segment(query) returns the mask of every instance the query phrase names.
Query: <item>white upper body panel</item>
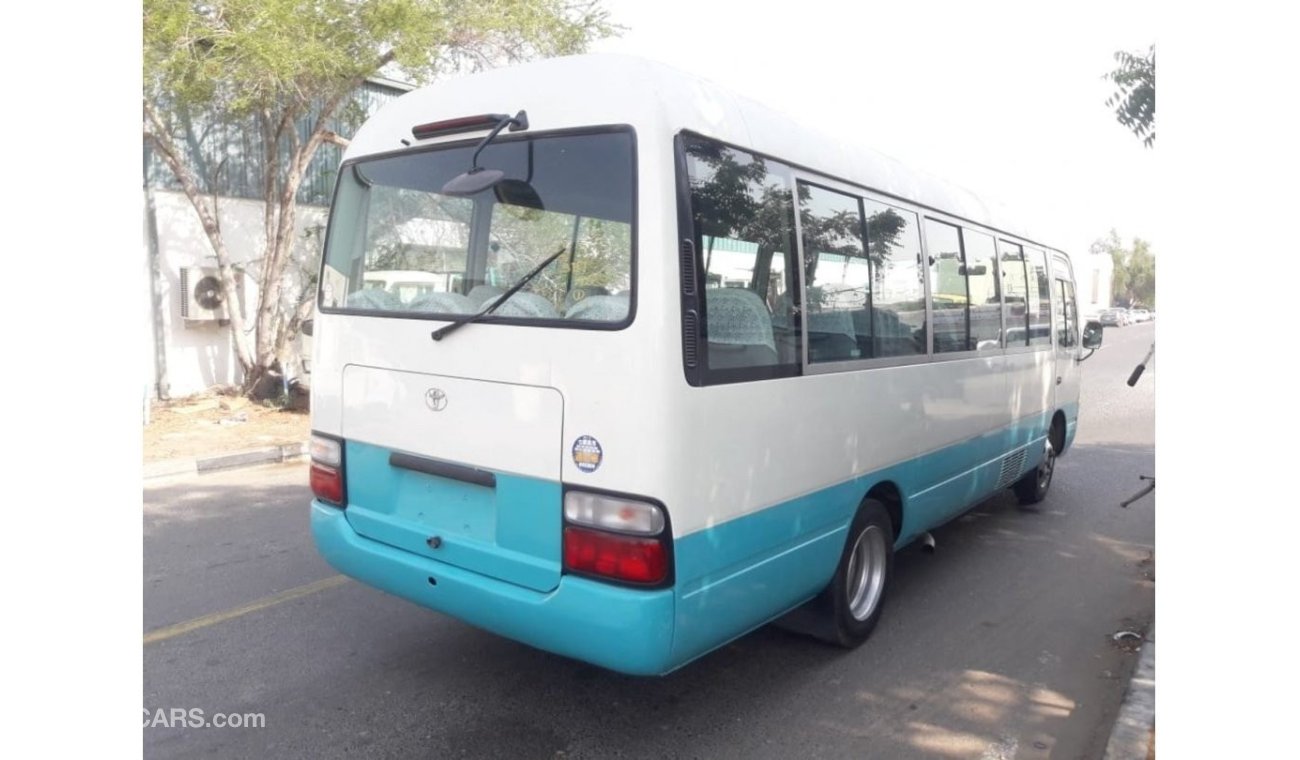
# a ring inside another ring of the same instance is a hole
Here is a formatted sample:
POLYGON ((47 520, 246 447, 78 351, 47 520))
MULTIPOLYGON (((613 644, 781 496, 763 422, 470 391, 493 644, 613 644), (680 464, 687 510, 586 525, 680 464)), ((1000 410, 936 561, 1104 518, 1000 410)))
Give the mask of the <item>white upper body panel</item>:
MULTIPOLYGON (((360 422, 343 410, 345 368, 352 365, 556 389, 563 418, 559 449, 560 478, 567 483, 659 498, 669 507, 674 535, 679 537, 981 434, 1050 405, 1051 352, 1006 355, 698 388, 689 387, 683 370, 674 136, 688 130, 1031 240, 1020 225, 971 194, 830 133, 814 131, 773 110, 693 76, 653 62, 623 56, 593 55, 552 59, 445 81, 404 95, 383 108, 360 129, 345 152, 345 160, 432 144, 480 138, 483 132, 416 141, 411 130, 415 125, 478 114, 528 112, 529 133, 624 123, 636 130, 635 318, 627 328, 612 331, 492 324, 470 325, 439 343, 429 339, 439 321, 319 314, 313 376, 313 428, 340 436, 360 424, 372 442, 384 444, 382 427, 360 422), (599 440, 604 460, 594 472, 576 468, 569 447, 583 435, 599 440)), ((528 437, 498 454, 518 472, 539 476, 554 471, 554 458, 534 466, 523 460, 554 425, 549 397, 543 412, 528 418, 528 437)), ((437 456, 480 467, 472 453, 489 443, 437 451, 437 456)), ((475 427, 474 434, 509 437, 510 416, 475 427)), ((357 393, 382 405, 395 397, 373 383, 357 393)), ((375 407, 374 419, 390 425, 402 422, 375 407)))
POLYGON ((736 94, 702 78, 651 60, 615 54, 592 54, 543 60, 447 80, 406 94, 384 107, 359 130, 345 153, 345 159, 403 149, 402 139, 418 145, 466 139, 464 134, 415 142, 410 129, 420 124, 475 114, 528 112, 530 132, 606 124, 632 124, 640 134, 671 135, 685 129, 843 179, 1030 240, 1029 231, 997 204, 945 181, 909 168, 864 144, 871 136, 855 125, 852 135, 837 134, 813 123, 814 117, 835 113, 832 106, 798 120, 751 99, 736 94))

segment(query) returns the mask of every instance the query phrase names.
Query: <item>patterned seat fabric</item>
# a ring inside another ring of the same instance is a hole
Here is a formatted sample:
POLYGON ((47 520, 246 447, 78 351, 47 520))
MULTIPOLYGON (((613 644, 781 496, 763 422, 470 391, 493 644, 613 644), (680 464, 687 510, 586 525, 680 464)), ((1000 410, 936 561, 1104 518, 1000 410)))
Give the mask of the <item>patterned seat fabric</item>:
POLYGON ((477 310, 476 304, 467 297, 456 293, 440 293, 427 294, 417 297, 407 306, 407 310, 436 313, 453 313, 460 314, 471 313, 477 310))
POLYGON ((551 319, 557 319, 561 316, 553 304, 547 299, 536 294, 524 291, 520 291, 511 296, 508 300, 499 306, 493 313, 499 316, 506 316, 551 319))
POLYGON ((617 322, 626 318, 629 308, 629 300, 626 294, 614 295, 592 295, 578 301, 568 308, 564 318, 599 321, 617 322))
POLYGON ((776 351, 771 318, 761 298, 751 290, 736 288, 722 288, 705 290, 708 337, 710 343, 741 346, 762 346, 771 350, 774 356, 776 351))
POLYGON ((467 296, 476 309, 485 306, 493 300, 501 295, 505 292, 502 288, 490 285, 477 285, 468 292, 467 296))
POLYGON ((402 308, 399 298, 391 292, 377 288, 369 288, 350 293, 346 299, 346 308, 380 310, 398 310, 402 308))

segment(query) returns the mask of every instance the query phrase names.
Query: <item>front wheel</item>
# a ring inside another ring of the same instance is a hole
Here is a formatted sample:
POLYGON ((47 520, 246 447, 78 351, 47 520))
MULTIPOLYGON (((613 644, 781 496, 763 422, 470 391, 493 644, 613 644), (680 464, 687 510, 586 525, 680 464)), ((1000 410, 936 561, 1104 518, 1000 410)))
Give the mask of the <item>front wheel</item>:
POLYGON ((1021 505, 1027 506, 1039 503, 1044 499, 1050 487, 1056 462, 1057 453, 1050 434, 1045 441, 1045 448, 1042 460, 1038 466, 1029 472, 1013 485, 1013 489, 1021 505))
POLYGON ((860 507, 851 526, 844 550, 832 581, 824 592, 821 601, 830 618, 833 642, 847 648, 857 647, 868 638, 881 617, 888 583, 892 572, 894 527, 885 506, 879 501, 868 499, 860 507))

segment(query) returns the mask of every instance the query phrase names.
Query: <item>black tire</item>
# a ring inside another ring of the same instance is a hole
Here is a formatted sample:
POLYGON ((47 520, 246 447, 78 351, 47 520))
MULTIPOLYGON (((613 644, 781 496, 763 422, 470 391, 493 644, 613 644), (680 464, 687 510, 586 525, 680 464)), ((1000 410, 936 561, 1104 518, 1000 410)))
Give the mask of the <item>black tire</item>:
POLYGON ((892 573, 894 532, 889 514, 882 502, 867 498, 861 505, 850 527, 843 551, 832 581, 816 601, 826 622, 827 638, 830 642, 846 648, 855 648, 867 640, 882 615, 892 573), (870 579, 865 582, 868 588, 855 613, 853 591, 861 590, 861 585, 851 583, 849 576, 860 539, 869 545, 863 549, 870 552, 870 579))
POLYGON ((1062 439, 1058 434, 1058 426, 1054 425, 1045 442, 1045 451, 1043 459, 1037 467, 1027 473, 1012 486, 1021 506, 1031 506, 1040 503, 1048 493, 1054 473, 1056 461, 1059 454, 1058 442, 1062 439))

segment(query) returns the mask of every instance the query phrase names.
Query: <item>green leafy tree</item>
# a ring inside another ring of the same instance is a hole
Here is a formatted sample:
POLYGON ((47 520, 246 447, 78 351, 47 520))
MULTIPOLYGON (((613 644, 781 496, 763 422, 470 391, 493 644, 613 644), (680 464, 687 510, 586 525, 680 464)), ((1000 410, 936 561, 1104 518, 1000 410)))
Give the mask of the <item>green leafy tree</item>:
POLYGON ((1131 247, 1125 247, 1116 231, 1112 229, 1107 237, 1094 242, 1090 248, 1093 253, 1110 255, 1113 264, 1112 283, 1112 299, 1114 303, 1132 308, 1144 307, 1155 308, 1155 258, 1149 243, 1139 238, 1134 238, 1131 247))
POLYGON ((184 145, 195 133, 189 114, 197 111, 229 119, 252 118, 261 132, 265 247, 256 268, 260 296, 251 331, 239 309, 230 310, 230 328, 246 391, 255 396, 268 392, 268 380, 286 357, 286 348, 311 310, 310 295, 283 291, 294 245, 297 193, 312 159, 323 144, 347 142, 326 128, 366 78, 395 67, 416 82, 426 82, 444 74, 584 50, 591 41, 616 32, 597 0, 312 0, 144 0, 143 136, 173 173, 197 213, 217 259, 226 292, 236 292, 231 257, 220 226, 215 198, 201 193, 200 172, 220 170, 195 165, 184 145))
POLYGON ((1106 106, 1114 108, 1118 122, 1133 132, 1148 148, 1153 145, 1155 138, 1155 48, 1153 44, 1146 55, 1121 51, 1114 54, 1118 66, 1104 77, 1116 86, 1116 90, 1106 101, 1106 106))

